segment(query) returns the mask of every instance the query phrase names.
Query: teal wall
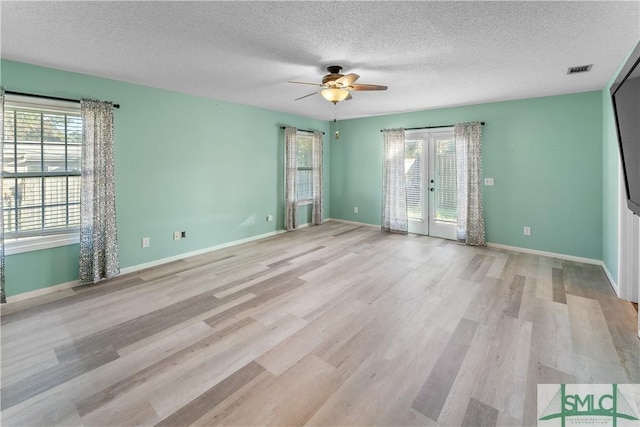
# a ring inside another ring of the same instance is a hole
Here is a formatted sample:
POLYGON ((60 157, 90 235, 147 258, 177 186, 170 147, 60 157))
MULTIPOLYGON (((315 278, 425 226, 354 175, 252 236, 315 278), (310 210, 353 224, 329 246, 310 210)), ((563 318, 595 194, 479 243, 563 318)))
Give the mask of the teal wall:
MULTIPOLYGON (((87 97, 118 102, 122 107, 115 111, 115 149, 116 195, 120 265, 124 268, 283 229, 284 186, 283 181, 283 132, 278 126, 286 124, 306 129, 329 131, 329 124, 323 121, 105 79, 2 60, 1 65, 1 83, 7 90, 78 99, 87 97), (187 239, 172 241, 172 231, 187 231, 187 239), (141 237, 150 237, 150 248, 141 248, 141 237), (274 222, 265 222, 268 214, 274 215, 274 222)), ((77 279, 78 244, 65 247, 7 256, 6 264, 7 280, 6 291, 9 296, 77 279)), ((330 148, 329 135, 324 136, 324 187, 329 188, 329 170, 330 148)), ((300 208, 300 223, 310 222, 310 209, 300 208)), ((329 192, 325 191, 325 210, 327 217, 330 210, 329 192)))
POLYGON ((483 176, 495 178, 495 186, 483 188, 487 242, 594 259, 602 259, 603 171, 602 152, 602 96, 600 91, 583 93, 415 112, 342 121, 337 124, 340 134, 340 140, 331 139, 331 217, 380 225, 382 170, 382 137, 379 129, 387 128, 428 126, 478 120, 487 122, 483 129, 483 176), (523 235, 524 225, 532 227, 532 236, 523 235), (360 209, 358 215, 353 212, 355 205, 360 209))
POLYGON ((75 244, 44 250, 40 250, 7 256, 5 264, 6 282, 6 291, 9 296, 75 280, 78 278, 79 245, 75 244))

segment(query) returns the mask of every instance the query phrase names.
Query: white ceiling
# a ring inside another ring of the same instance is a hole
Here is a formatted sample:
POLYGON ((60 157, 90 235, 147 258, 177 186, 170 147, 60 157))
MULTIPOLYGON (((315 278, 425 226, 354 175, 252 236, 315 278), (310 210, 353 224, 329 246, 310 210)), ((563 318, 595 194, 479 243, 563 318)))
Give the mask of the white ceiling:
POLYGON ((287 80, 320 81, 327 65, 342 65, 345 73, 353 72, 362 76, 358 82, 389 85, 387 92, 354 92, 352 100, 338 104, 339 119, 602 89, 640 37, 640 1, 635 1, 429 2, 298 2, 132 2, 118 1, 43 2, 1 1, 1 58, 103 77, 327 120, 333 119, 333 106, 318 95, 298 101, 293 100, 314 90, 312 86, 288 84, 287 80), (590 73, 568 76, 567 67, 593 63, 590 73))

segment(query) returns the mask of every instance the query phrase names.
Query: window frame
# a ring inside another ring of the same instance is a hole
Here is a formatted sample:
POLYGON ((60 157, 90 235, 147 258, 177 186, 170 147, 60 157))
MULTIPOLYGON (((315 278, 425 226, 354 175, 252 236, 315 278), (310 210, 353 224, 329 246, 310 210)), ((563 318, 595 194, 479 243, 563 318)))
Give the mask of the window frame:
MULTIPOLYGON (((31 233, 27 232, 22 235, 5 235, 5 254, 9 255, 75 244, 79 244, 80 225, 66 228, 46 230, 42 229, 31 233)), ((7 109, 33 110, 42 113, 55 113, 70 114, 81 117, 81 111, 79 103, 68 101, 40 99, 34 102, 34 98, 16 95, 5 94, 4 108, 6 113, 7 109)), ((75 176, 81 176, 81 171, 77 173, 40 171, 35 173, 28 173, 29 176, 42 177, 60 176, 64 177, 75 176)), ((8 174, 3 172, 3 180, 9 177, 20 177, 19 173, 8 174)), ((69 153, 65 153, 66 160, 69 153)), ((66 202, 68 206, 68 197, 66 202)))
POLYGON ((313 183, 311 179, 309 184, 310 188, 309 197, 304 199, 298 199, 300 180, 300 171, 309 171, 313 176, 313 134, 304 131, 296 130, 296 144, 298 152, 296 154, 297 171, 296 182, 296 198, 298 206, 304 206, 313 204, 313 183), (299 166, 300 152, 300 138, 308 138, 310 143, 309 146, 309 154, 308 154, 311 164, 308 166, 299 166))

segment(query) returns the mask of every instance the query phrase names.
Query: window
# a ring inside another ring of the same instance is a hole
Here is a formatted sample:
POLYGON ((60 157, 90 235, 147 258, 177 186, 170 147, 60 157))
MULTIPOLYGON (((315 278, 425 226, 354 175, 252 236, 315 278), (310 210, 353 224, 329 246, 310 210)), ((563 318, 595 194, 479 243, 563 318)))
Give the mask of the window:
POLYGON ((434 216, 437 220, 454 222, 457 221, 457 183, 456 146, 454 138, 437 138, 435 141, 435 172, 435 179, 438 184, 438 191, 436 192, 434 212, 434 216))
POLYGON ((424 170, 423 169, 423 140, 419 139, 405 139, 405 170, 406 188, 407 214, 409 219, 421 221, 424 219, 423 185, 424 170))
POLYGON ((24 103, 7 97, 5 101, 4 120, 4 156, 2 184, 4 231, 6 239, 19 239, 78 232, 80 221, 80 195, 82 124, 79 105, 39 104, 24 103))
POLYGON ((313 165, 312 161, 313 151, 313 135, 304 133, 298 132, 297 137, 297 199, 299 205, 311 204, 313 197, 313 165))

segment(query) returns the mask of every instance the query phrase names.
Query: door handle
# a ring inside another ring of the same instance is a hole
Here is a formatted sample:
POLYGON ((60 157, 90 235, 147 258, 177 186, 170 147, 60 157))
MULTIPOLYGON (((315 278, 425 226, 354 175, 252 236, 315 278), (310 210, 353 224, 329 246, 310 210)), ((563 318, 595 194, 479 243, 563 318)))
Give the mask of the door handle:
POLYGON ((433 192, 434 190, 433 186, 432 188, 431 186, 430 191, 433 192))

